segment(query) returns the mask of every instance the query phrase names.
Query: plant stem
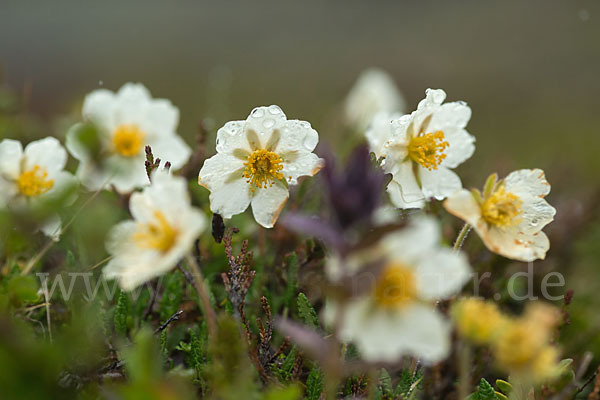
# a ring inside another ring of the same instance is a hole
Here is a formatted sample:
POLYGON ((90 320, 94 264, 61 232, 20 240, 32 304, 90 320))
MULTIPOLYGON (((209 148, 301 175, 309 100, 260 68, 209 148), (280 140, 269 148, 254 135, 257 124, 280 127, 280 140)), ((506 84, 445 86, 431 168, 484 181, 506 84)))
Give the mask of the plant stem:
POLYGON ((186 257, 187 262, 192 271, 192 274, 196 283, 194 286, 201 300, 205 318, 206 318, 209 335, 213 340, 216 338, 217 329, 216 324, 216 317, 211 305, 208 291, 201 271, 194 257, 190 253, 186 257))
POLYGON ((472 362, 472 356, 471 349, 468 343, 460 340, 458 349, 459 365, 459 376, 458 399, 465 399, 469 394, 472 388, 471 378, 470 373, 472 362))
POLYGON ((457 237, 454 244, 453 249, 455 252, 461 249, 463 245, 465 240, 469 233, 471 229, 471 225, 467 223, 465 223, 462 228, 457 237))

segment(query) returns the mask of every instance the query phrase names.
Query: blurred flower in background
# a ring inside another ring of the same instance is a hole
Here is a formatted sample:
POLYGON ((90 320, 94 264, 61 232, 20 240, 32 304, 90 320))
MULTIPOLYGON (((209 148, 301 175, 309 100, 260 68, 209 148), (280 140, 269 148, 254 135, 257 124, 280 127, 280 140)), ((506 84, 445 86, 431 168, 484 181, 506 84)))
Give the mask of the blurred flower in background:
MULTIPOLYGON (((68 172, 64 170, 67 160, 67 153, 58 140, 52 137, 48 137, 30 143, 23 149, 21 142, 9 139, 5 139, 0 142, 0 206, 11 208, 17 212, 25 212, 53 200, 58 200, 63 196, 69 194, 71 204, 75 199, 70 193, 76 184, 76 179, 68 172)), ((42 222, 39 228, 46 235, 58 240, 61 224, 61 220, 57 214, 52 214, 42 222)))
POLYGON ((348 95, 345 101, 344 111, 346 123, 352 127, 359 131, 364 131, 371 123, 376 114, 381 112, 386 114, 399 113, 403 113, 406 108, 405 101, 401 93, 398 89, 393 79, 388 73, 381 69, 375 68, 370 68, 361 73, 348 95))
POLYGON ((144 165, 145 154, 144 149, 145 145, 150 145, 156 157, 169 162, 174 169, 179 169, 186 163, 191 154, 191 149, 176 133, 180 112, 167 99, 153 99, 149 91, 141 84, 127 83, 121 87, 117 93, 104 89, 96 90, 86 96, 82 112, 84 119, 93 124, 97 137, 97 153, 95 157, 85 136, 86 131, 78 124, 68 132, 66 146, 70 153, 81 162, 76 174, 88 189, 97 190, 104 186, 113 185, 120 193, 128 193, 135 189, 149 184, 144 165))

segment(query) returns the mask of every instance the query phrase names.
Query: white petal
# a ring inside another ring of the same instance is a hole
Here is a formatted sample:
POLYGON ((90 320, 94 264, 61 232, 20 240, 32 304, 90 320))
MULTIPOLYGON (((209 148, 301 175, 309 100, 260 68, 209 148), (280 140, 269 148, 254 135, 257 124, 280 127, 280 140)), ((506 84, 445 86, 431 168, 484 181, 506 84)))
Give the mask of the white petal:
POLYGON ((505 186, 506 190, 519 196, 530 195, 530 196, 543 197, 550 192, 550 185, 545 178, 543 170, 539 169, 524 169, 522 170, 518 170, 511 173, 505 178, 505 186))
POLYGON ((81 141, 79 135, 82 131, 81 130, 83 124, 79 123, 72 126, 68 131, 66 135, 66 141, 65 146, 69 153, 76 159, 80 161, 86 160, 90 158, 90 155, 88 149, 81 141))
POLYGON ((281 108, 275 105, 254 108, 248 117, 244 129, 246 133, 251 132, 255 132, 258 136, 260 142, 261 148, 265 147, 267 143, 271 138, 274 131, 277 130, 281 131, 286 123, 286 117, 281 108))
POLYGON ((391 114, 386 112, 378 112, 375 116, 365 134, 371 151, 374 152, 377 158, 385 156, 384 145, 387 141, 391 139, 392 131, 392 120, 396 120, 402 117, 402 115, 395 113, 391 114))
POLYGON ((50 217, 44 222, 40 228, 40 231, 50 238, 55 242, 60 239, 61 223, 61 218, 56 214, 50 217))
POLYGON ((145 118, 144 116, 145 125, 149 126, 152 132, 156 132, 160 135, 170 135, 176 132, 179 121, 179 110, 168 99, 153 99, 145 106, 145 118))
POLYGON ((447 248, 441 248, 437 250, 427 253, 423 253, 416 269, 417 283, 420 298, 427 300, 445 299, 452 295, 459 293, 463 286, 471 278, 471 270, 467 258, 463 252, 455 252, 451 249, 447 248))
POLYGON ((98 126, 103 132, 110 132, 115 128, 114 111, 116 104, 115 94, 109 90, 103 89, 99 89, 92 92, 85 97, 82 110, 83 117, 98 126))
POLYGON ((105 245, 106 249, 111 255, 115 255, 124 252, 127 248, 131 246, 132 238, 137 229, 137 224, 133 221, 129 220, 118 223, 108 233, 105 245))
POLYGON ((430 254, 438 247, 440 240, 440 229, 437 221, 430 217, 420 216, 412 219, 409 225, 404 229, 388 234, 382 241, 383 254, 382 255, 392 260, 400 259, 408 265, 414 264, 424 256, 430 254))
POLYGON ((54 183, 51 189, 47 192, 37 197, 40 201, 45 201, 53 199, 58 199, 69 194, 68 198, 63 199, 63 206, 67 206, 72 204, 76 200, 77 196, 75 189, 78 183, 77 179, 70 173, 66 171, 60 171, 53 176, 54 183))
POLYGON ((449 196, 444 202, 444 206, 448 212, 462 219, 466 222, 473 226, 477 225, 478 222, 481 217, 481 208, 471 193, 468 190, 462 189, 449 196))
POLYGON ((346 99, 345 106, 345 116, 349 125, 353 125, 356 129, 361 130, 368 126, 375 114, 379 112, 403 112, 405 108, 405 102, 394 81, 390 75, 381 69, 371 68, 366 70, 361 74, 352 88, 346 99))
POLYGON ((289 162, 284 161, 282 172, 286 181, 292 185, 297 184, 297 179, 302 176, 313 176, 318 172, 319 172, 324 165, 324 160, 320 158, 314 153, 307 153, 289 162))
POLYGON ((211 210, 214 213, 220 214, 224 218, 230 218, 234 215, 241 213, 249 206, 251 199, 251 187, 241 175, 240 178, 233 179, 221 185, 211 189, 211 192, 209 197, 211 210))
POLYGON ((426 363, 433 363, 441 360, 447 356, 449 351, 449 335, 450 331, 448 323, 434 310, 424 305, 414 304, 397 311, 377 309, 369 300, 360 299, 349 303, 345 311, 341 336, 344 341, 350 341, 355 342, 364 359, 371 361, 378 361, 393 362, 405 355, 410 355, 421 359, 426 363))
POLYGON ((266 228, 272 228, 274 225, 286 202, 289 196, 288 190, 282 183, 278 182, 271 187, 257 189, 251 203, 253 214, 257 223, 266 228))
POLYGON ((20 164, 23 153, 22 144, 18 141, 10 139, 5 139, 0 142, 0 174, 6 178, 13 180, 17 179, 21 172, 20 164))
POLYGON ((285 122, 283 126, 279 131, 280 138, 278 143, 274 150, 278 154, 282 156, 292 153, 298 156, 312 152, 318 144, 319 137, 317 131, 313 129, 309 123, 305 121, 293 120, 285 122))
POLYGON ((25 170, 30 170, 36 165, 46 168, 51 179, 55 173, 64 169, 67 159, 67 153, 58 140, 53 137, 46 137, 46 138, 29 143, 25 148, 24 152, 25 162, 25 170))
POLYGON ((438 108, 436 110, 430 122, 428 131, 434 131, 441 130, 445 132, 458 130, 466 127, 467 124, 471 117, 471 109, 465 102, 451 102, 443 104, 438 108))
POLYGON ((420 166, 418 168, 422 191, 424 196, 427 198, 436 198, 437 200, 441 200, 454 193, 462 188, 462 184, 457 174, 450 170, 440 165, 436 170, 429 170, 420 166))
POLYGON ((462 128, 457 130, 450 130, 444 131, 445 139, 449 145, 445 152, 446 158, 442 161, 441 166, 448 168, 455 168, 466 160, 471 157, 475 150, 475 138, 462 128))
POLYGON ((103 172, 107 179, 99 184, 101 185, 108 181, 108 184, 104 187, 109 188, 112 184, 119 193, 128 193, 137 188, 149 185, 150 184, 144 164, 144 155, 133 157, 123 157, 119 155, 112 155, 107 158, 105 164, 105 168, 103 172))
POLYGON ((244 166, 243 161, 227 153, 218 153, 205 161, 199 173, 198 183, 211 191, 217 190, 227 183, 235 180, 242 179, 244 166))
POLYGON ((546 225, 553 220, 557 210, 551 206, 543 198, 527 196, 529 197, 523 197, 522 212, 523 213, 518 216, 524 220, 519 224, 518 229, 524 233, 531 234, 538 232, 546 225))
POLYGON ((545 258, 545 255, 549 248, 549 242, 547 236, 541 231, 531 235, 521 234, 492 227, 492 228, 480 235, 488 248, 492 251, 505 257, 516 260, 527 262, 545 258))
POLYGON ((4 207, 18 194, 18 190, 16 185, 13 181, 9 181, 0 176, 0 207, 4 207))
POLYGON ((240 149, 248 153, 252 152, 252 149, 248 142, 247 136, 244 130, 245 121, 230 121, 217 131, 216 148, 217 153, 232 155, 236 150, 240 149))
POLYGON ((392 181, 388 185, 387 190, 390 195, 390 199, 395 206, 399 208, 422 208, 424 205, 424 198, 423 193, 417 182, 416 178, 413 171, 413 163, 410 161, 405 161, 394 168, 392 181))
POLYGON ((173 169, 179 169, 185 165, 192 153, 191 149, 183 140, 180 136, 171 134, 158 137, 150 144, 152 148, 155 158, 159 158, 164 162, 169 161, 171 164, 173 169))

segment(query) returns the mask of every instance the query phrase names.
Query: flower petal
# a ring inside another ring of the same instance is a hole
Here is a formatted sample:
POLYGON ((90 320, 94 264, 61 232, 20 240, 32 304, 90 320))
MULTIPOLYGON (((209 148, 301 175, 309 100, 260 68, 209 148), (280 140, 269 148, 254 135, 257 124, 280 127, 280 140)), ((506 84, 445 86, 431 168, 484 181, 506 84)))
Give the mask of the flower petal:
POLYGON ((519 224, 518 229, 526 234, 532 234, 541 230, 546 225, 553 220, 556 213, 556 209, 548 204, 544 199, 537 197, 523 197, 522 214, 518 216, 524 220, 519 224))
POLYGON ((468 190, 462 189, 447 197, 443 204, 446 210, 450 213, 462 219, 467 223, 473 226, 477 225, 478 222, 481 217, 481 208, 471 193, 468 190))
POLYGON ((427 198, 436 198, 437 200, 441 200, 449 196, 462 188, 462 184, 457 174, 450 170, 440 165, 436 170, 429 170, 419 165, 418 169, 423 195, 427 198))
POLYGON ((114 112, 116 104, 115 94, 107 89, 98 89, 90 93, 85 97, 82 109, 82 114, 84 118, 97 126, 104 132, 111 132, 116 126, 114 116, 114 112))
POLYGON ((153 142, 149 143, 152 147, 155 158, 160 158, 163 162, 169 161, 173 169, 179 169, 185 165, 192 153, 190 148, 180 136, 172 134, 164 135, 155 138, 153 142))
POLYGON ((281 131, 286 123, 286 117, 281 108, 275 105, 263 106, 254 108, 247 119, 243 130, 248 134, 248 132, 255 132, 258 136, 260 143, 260 147, 264 148, 271 138, 274 131, 279 131, 283 135, 281 131))
POLYGON ((515 194, 521 197, 526 195, 544 198, 550 191, 550 185, 545 178, 544 171, 540 169, 521 169, 523 170, 518 170, 511 173, 505 178, 505 186, 506 190, 515 194))
POLYGON ((390 198, 392 202, 396 207, 405 209, 410 208, 422 208, 424 205, 424 198, 423 193, 417 182, 416 178, 413 171, 413 163, 410 161, 406 161, 394 167, 393 178, 388 185, 387 190, 390 195, 390 198))
POLYGON ((388 234, 382 241, 383 255, 391 260, 400 259, 408 265, 414 264, 424 256, 432 253, 440 243, 440 229, 438 223, 433 218, 421 216, 412 219, 409 225, 404 229, 388 234), (401 253, 398 249, 402 249, 401 253))
POLYGON ((232 179, 224 182, 220 185, 211 187, 211 192, 209 197, 210 201, 211 212, 219 214, 224 218, 230 218, 234 215, 241 213, 246 210, 250 203, 251 199, 251 187, 241 175, 239 178, 232 179))
POLYGON ((228 182, 233 181, 238 179, 242 179, 244 166, 244 162, 229 154, 225 153, 218 153, 205 161, 199 173, 198 182, 201 185, 212 191, 217 190, 228 182))
POLYGON ((295 120, 285 121, 284 126, 279 130, 280 138, 278 143, 274 150, 278 154, 283 157, 289 157, 291 153, 297 156, 312 152, 318 144, 319 137, 317 131, 312 128, 310 122, 295 120))
POLYGON ((56 138, 52 137, 46 137, 46 138, 29 143, 25 148, 24 152, 25 160, 25 170, 31 170, 36 164, 47 169, 49 177, 53 179, 53 175, 65 168, 67 157, 67 152, 56 138))
POLYGON ((475 148, 475 138, 462 128, 457 130, 448 130, 444 131, 445 139, 449 145, 445 152, 446 158, 442 161, 441 166, 448 168, 455 168, 473 155, 475 148))
POLYGON ((320 158, 314 153, 308 153, 296 158, 290 162, 284 162, 282 172, 286 181, 291 185, 297 184, 297 179, 302 176, 313 176, 323 168, 324 164, 324 160, 320 158))
POLYGON ((18 141, 10 139, 5 139, 0 142, 0 175, 6 178, 13 180, 17 179, 21 172, 20 164, 23 153, 22 144, 18 141))
POLYGON ((515 233, 514 231, 503 230, 493 227, 488 230, 481 232, 478 228, 478 232, 487 247, 492 251, 505 257, 516 260, 527 262, 545 258, 545 255, 549 248, 549 241, 546 235, 541 231, 531 235, 515 233))
POLYGON ((424 305, 414 304, 397 311, 375 309, 368 299, 358 299, 348 304, 345 311, 341 333, 342 340, 355 342, 363 358, 370 361, 394 362, 404 355, 409 355, 419 358, 428 364, 437 362, 445 358, 448 354, 450 346, 449 339, 450 328, 448 323, 434 310, 424 305))
POLYGON ((448 248, 441 248, 433 252, 423 253, 416 269, 418 291, 421 299, 430 300, 444 299, 459 292, 471 276, 471 270, 467 258, 463 252, 455 252, 448 248))
POLYGON ((262 226, 266 228, 272 228, 274 225, 286 202, 289 196, 288 190, 286 186, 280 182, 276 182, 273 186, 265 188, 256 189, 256 192, 251 202, 253 214, 257 222, 262 226))
POLYGON ((241 149, 249 153, 253 151, 249 144, 244 128, 245 121, 230 121, 217 131, 216 148, 217 153, 233 155, 235 150, 241 149))

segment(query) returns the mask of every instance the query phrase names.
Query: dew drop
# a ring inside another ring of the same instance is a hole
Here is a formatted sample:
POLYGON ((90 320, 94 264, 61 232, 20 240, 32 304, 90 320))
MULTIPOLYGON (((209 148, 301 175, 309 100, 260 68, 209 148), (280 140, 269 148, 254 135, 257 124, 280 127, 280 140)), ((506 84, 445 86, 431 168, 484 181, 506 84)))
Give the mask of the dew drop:
POLYGON ((252 117, 257 118, 262 118, 264 115, 264 110, 261 108, 256 108, 251 112, 252 117))
POLYGON ((263 126, 268 129, 268 128, 272 128, 275 124, 275 122, 274 120, 269 118, 270 119, 265 119, 263 122, 263 126))
POLYGON ((282 111, 279 106, 274 105, 272 105, 268 107, 268 111, 273 115, 278 115, 282 113, 282 111))

